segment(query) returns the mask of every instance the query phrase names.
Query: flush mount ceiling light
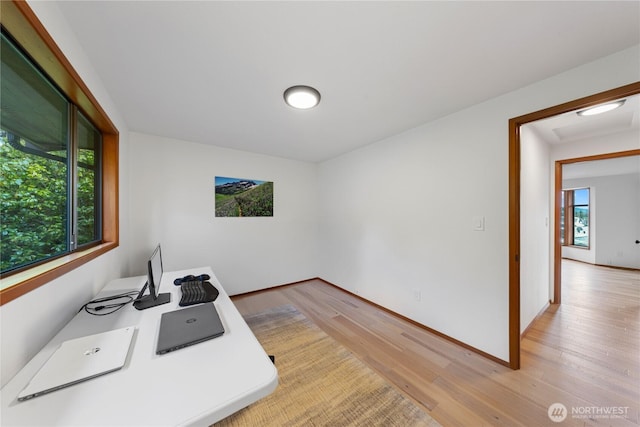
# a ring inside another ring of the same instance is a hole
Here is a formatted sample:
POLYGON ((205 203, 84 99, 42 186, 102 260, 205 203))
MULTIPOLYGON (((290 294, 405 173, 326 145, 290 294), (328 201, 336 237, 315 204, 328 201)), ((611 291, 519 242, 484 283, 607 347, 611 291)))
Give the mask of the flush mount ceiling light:
POLYGON ((309 86, 298 85, 297 86, 293 86, 285 90, 284 95, 285 102, 290 106, 297 109, 309 109, 315 107, 320 101, 320 93, 315 89, 309 86))
POLYGON ((615 102, 604 104, 599 105, 582 110, 577 112, 578 115, 583 116, 588 116, 600 114, 621 107, 625 102, 625 100, 621 100, 615 102))

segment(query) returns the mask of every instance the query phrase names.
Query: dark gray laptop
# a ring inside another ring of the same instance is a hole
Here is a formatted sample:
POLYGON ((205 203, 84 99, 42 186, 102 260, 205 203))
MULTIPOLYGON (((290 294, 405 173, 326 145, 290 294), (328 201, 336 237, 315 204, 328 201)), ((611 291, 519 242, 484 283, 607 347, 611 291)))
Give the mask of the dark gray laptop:
POLYGON ((156 354, 163 354, 221 336, 225 331, 214 303, 205 303, 174 311, 162 314, 156 354))

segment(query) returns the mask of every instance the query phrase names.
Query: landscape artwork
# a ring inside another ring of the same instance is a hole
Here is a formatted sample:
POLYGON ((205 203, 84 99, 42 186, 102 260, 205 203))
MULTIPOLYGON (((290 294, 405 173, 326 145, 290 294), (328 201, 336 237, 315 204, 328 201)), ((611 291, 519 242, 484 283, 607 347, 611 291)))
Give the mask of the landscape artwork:
POLYGON ((273 217, 273 182, 265 181, 224 177, 215 177, 215 217, 273 217))

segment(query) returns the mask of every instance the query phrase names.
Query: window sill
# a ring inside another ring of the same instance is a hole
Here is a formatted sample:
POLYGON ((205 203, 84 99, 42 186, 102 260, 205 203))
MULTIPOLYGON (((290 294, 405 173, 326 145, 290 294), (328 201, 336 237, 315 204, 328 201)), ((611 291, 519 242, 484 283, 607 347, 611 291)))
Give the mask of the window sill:
POLYGON ((119 245, 115 242, 106 242, 83 251, 76 252, 68 255, 34 267, 19 273, 0 279, 0 306, 48 282, 57 278, 111 250, 119 245))
POLYGON ((576 245, 562 245, 563 247, 570 248, 586 250, 588 250, 591 248, 589 247, 582 246, 576 245))

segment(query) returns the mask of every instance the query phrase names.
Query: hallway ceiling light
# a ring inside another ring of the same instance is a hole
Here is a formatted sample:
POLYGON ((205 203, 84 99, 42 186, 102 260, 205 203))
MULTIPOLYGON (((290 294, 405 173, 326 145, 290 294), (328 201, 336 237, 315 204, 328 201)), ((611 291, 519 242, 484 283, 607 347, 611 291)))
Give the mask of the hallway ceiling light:
POLYGON ((578 115, 583 116, 588 116, 600 114, 609 111, 613 110, 622 106, 625 102, 625 100, 621 100, 615 102, 604 104, 599 105, 582 110, 577 112, 578 115))
POLYGON ((290 106, 297 109, 309 109, 315 107, 320 101, 320 93, 315 89, 310 86, 298 85, 289 88, 285 90, 284 95, 285 102, 290 106))

